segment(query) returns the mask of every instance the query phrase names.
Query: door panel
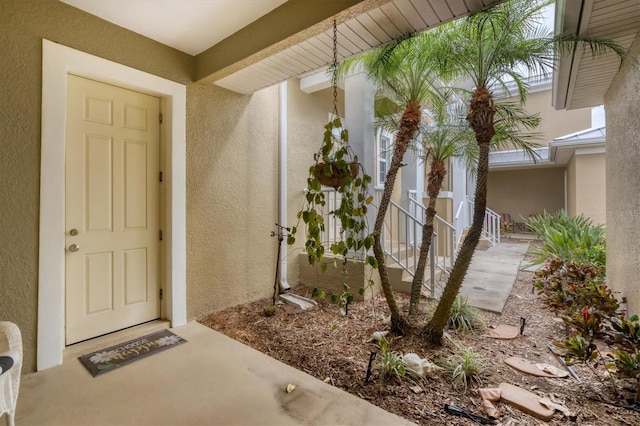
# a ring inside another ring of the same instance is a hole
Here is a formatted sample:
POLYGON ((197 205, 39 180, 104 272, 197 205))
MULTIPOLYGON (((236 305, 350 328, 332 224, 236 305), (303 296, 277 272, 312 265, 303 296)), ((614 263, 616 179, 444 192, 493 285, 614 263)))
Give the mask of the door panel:
POLYGON ((151 320, 160 317, 159 232, 159 98, 75 76, 68 75, 67 127, 65 168, 66 286, 66 343, 70 344, 151 320))

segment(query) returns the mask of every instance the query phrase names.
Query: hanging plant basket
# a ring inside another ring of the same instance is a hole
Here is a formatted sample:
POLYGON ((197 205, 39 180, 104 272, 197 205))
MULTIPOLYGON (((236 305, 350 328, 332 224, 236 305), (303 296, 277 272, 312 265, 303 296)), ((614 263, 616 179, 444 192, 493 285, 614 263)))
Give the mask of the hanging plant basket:
POLYGON ((351 179, 355 179, 358 175, 360 168, 359 163, 355 162, 347 163, 348 168, 346 167, 340 167, 337 162, 333 162, 327 163, 321 162, 313 166, 313 175, 323 186, 330 187, 337 189, 345 184, 348 176, 351 179))
MULTIPOLYGON (((377 269, 377 263, 374 256, 368 254, 375 241, 374 235, 367 231, 367 206, 372 203, 373 197, 368 192, 368 187, 372 180, 370 176, 366 175, 354 152, 349 148, 349 134, 347 129, 343 128, 337 109, 337 27, 334 19, 333 30, 333 75, 332 79, 333 95, 333 110, 330 120, 324 127, 323 141, 319 151, 313 154, 313 163, 309 168, 305 198, 305 203, 296 216, 305 224, 305 240, 304 249, 311 265, 319 264, 322 272, 327 272, 328 264, 324 257, 326 251, 342 258, 345 266, 349 258, 357 258, 377 269), (338 203, 328 203, 326 197, 328 192, 322 190, 322 186, 333 188, 339 196, 338 203), (330 229, 334 229, 331 238, 328 233, 330 229)), ((298 227, 294 226, 287 241, 288 245, 295 245, 295 237, 298 227)), ((347 297, 347 305, 349 296, 348 287, 340 298, 347 297)))

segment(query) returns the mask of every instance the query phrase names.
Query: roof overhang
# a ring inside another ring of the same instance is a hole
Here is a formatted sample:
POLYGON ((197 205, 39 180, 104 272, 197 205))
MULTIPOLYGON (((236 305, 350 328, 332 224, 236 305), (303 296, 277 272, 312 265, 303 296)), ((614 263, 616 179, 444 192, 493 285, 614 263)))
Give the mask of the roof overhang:
POLYGON ((333 56, 332 23, 335 18, 338 25, 338 60, 343 59, 384 44, 404 34, 423 31, 499 3, 504 0, 325 0, 321 1, 299 0, 289 0, 284 4, 196 57, 196 81, 209 82, 238 93, 248 94, 294 77, 299 77, 323 68, 330 64, 333 56))
MULTIPOLYGON (((629 48, 640 30, 640 0, 556 0, 555 33, 568 32, 613 40, 625 48, 629 48)), ((613 52, 593 59, 588 46, 573 53, 562 52, 554 72, 553 94, 552 103, 556 109, 575 109, 600 105, 604 103, 604 97, 620 67, 620 60, 613 52)))
POLYGON ((565 167, 574 155, 605 153, 606 147, 606 129, 603 127, 600 128, 592 128, 554 139, 547 147, 535 148, 539 158, 535 161, 529 157, 521 150, 501 151, 490 153, 490 171, 535 169, 544 168, 565 167))

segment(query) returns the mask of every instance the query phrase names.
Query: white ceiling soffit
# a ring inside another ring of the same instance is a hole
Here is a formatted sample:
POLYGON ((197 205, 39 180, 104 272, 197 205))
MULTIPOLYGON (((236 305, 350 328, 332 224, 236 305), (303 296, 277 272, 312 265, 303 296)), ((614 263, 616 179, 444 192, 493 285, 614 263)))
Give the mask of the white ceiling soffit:
MULTIPOLYGON (((485 8, 503 0, 393 0, 377 8, 338 25, 338 61, 381 45, 407 33, 425 30, 485 8)), ((238 93, 248 94, 288 79, 321 69, 332 62, 333 52, 332 29, 308 39, 216 81, 216 85, 238 93)))
MULTIPOLYGON (((579 33, 613 40, 625 48, 629 48, 640 30, 640 0, 566 0, 557 2, 556 10, 560 15, 564 31, 579 31, 579 33)), ((620 66, 620 59, 615 54, 592 58, 589 48, 586 48, 572 56, 566 55, 561 59, 559 68, 554 77, 554 106, 558 109, 575 109, 603 104, 605 95, 620 66)))
POLYGON ((108 21, 191 55, 197 55, 286 2, 288 0, 218 0, 212 1, 198 0, 60 0, 63 2, 97 16, 108 21))

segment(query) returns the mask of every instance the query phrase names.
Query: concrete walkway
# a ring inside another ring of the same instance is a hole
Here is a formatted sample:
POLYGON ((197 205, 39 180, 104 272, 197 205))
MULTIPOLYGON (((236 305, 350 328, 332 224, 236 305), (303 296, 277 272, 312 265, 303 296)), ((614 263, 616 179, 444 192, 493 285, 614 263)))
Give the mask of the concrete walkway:
POLYGON ((520 265, 529 247, 527 243, 508 243, 503 242, 485 250, 476 250, 459 294, 466 296, 470 305, 485 310, 501 313, 514 285, 520 265))
POLYGON ((23 376, 17 409, 16 424, 21 425, 319 425, 406 425, 411 423, 350 394, 322 382, 303 372, 296 370, 198 323, 192 323, 171 330, 189 342, 95 378, 91 377, 77 359, 66 359, 63 365, 45 371, 23 376), (297 389, 290 393, 285 392, 288 384, 298 385, 297 389))

